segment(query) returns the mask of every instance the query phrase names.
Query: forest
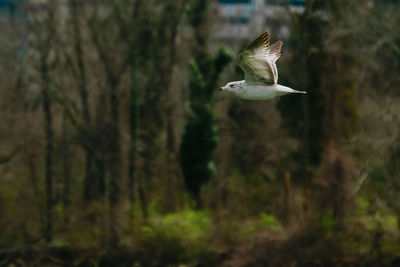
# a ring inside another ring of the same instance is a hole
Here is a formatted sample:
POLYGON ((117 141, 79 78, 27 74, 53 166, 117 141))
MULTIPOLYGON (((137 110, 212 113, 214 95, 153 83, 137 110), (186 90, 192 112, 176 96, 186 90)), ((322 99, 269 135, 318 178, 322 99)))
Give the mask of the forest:
POLYGON ((228 267, 251 266, 400 266, 400 0, 306 0, 303 12, 291 12, 287 7, 282 19, 266 20, 265 29, 271 33, 271 42, 283 40, 282 56, 277 62, 280 84, 307 91, 306 95, 288 95, 265 101, 244 100, 217 89, 230 81, 243 80, 243 73, 236 63, 236 56, 258 35, 249 32, 247 38, 216 39, 219 17, 214 0, 14 0, 0 3, 0 266, 102 266, 219 266, 228 267), (288 30, 286 35, 280 30, 283 24, 288 30))

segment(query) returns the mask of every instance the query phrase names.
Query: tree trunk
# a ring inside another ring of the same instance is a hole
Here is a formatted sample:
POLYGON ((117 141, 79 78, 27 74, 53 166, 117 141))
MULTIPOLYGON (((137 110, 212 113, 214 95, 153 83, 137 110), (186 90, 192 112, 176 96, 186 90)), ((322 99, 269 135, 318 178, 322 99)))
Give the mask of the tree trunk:
POLYGON ((70 171, 71 165, 69 145, 68 138, 68 130, 66 118, 66 117, 65 113, 63 119, 62 143, 62 157, 63 179, 63 183, 62 200, 64 212, 63 214, 64 218, 64 223, 68 224, 68 212, 70 200, 69 198, 70 190, 70 181, 71 175, 70 171))
MULTIPOLYGON (((140 108, 139 91, 137 77, 137 58, 137 54, 133 54, 131 60, 131 79, 130 94, 129 107, 130 115, 129 119, 130 133, 131 145, 129 151, 128 172, 129 170, 129 180, 128 184, 129 188, 129 198, 131 209, 129 213, 132 222, 134 216, 133 212, 135 196, 135 183, 138 177, 136 166, 137 162, 138 135, 140 112, 140 108)), ((143 2, 142 0, 136 0, 133 5, 132 14, 131 19, 132 25, 135 25, 143 2)), ((129 40, 129 45, 133 50, 135 47, 136 37, 133 32, 129 40)), ((140 193, 141 199, 145 199, 144 191, 140 193)), ((148 203, 145 201, 141 201, 142 207, 144 203, 148 203)), ((144 209, 147 210, 147 204, 144 209)))
POLYGON ((111 115, 109 148, 110 148, 108 161, 109 179, 109 199, 110 203, 109 218, 110 244, 111 248, 117 246, 119 242, 118 241, 119 239, 117 231, 119 223, 117 213, 117 207, 119 203, 120 199, 121 168, 121 151, 119 121, 120 123, 119 102, 117 92, 118 82, 109 76, 109 98, 111 115))
MULTIPOLYGON (((70 0, 70 6, 74 37, 74 47, 77 64, 77 75, 80 98, 83 115, 83 118, 87 127, 90 128, 91 124, 91 119, 90 108, 88 100, 89 96, 87 88, 87 74, 84 59, 84 53, 82 45, 81 28, 79 17, 80 3, 76 0, 70 0)), ((102 197, 105 193, 105 189, 103 189, 103 185, 105 184, 101 169, 101 164, 99 160, 95 158, 95 154, 90 147, 84 145, 86 157, 86 168, 84 180, 84 184, 83 197, 85 201, 90 201, 98 197, 102 197)))
POLYGON ((310 132, 309 123, 309 109, 308 98, 303 96, 302 101, 302 113, 304 122, 302 136, 302 140, 303 158, 302 171, 303 179, 301 180, 305 181, 305 185, 310 185, 311 183, 311 173, 309 172, 310 164, 310 158, 309 151, 310 153, 309 141, 310 143, 309 136, 309 130, 310 132))
POLYGON ((131 206, 131 212, 130 210, 131 220, 133 217, 133 211, 135 183, 137 179, 136 161, 138 138, 139 116, 139 109, 140 105, 139 101, 138 90, 136 82, 136 71, 135 67, 136 67, 135 59, 133 59, 132 66, 131 82, 130 95, 130 132, 131 144, 129 154, 129 198, 131 206))
POLYGON ((119 124, 120 120, 119 105, 119 101, 117 93, 117 88, 118 84, 114 79, 110 79, 109 82, 110 89, 109 90, 109 99, 111 107, 111 119, 112 119, 110 127, 111 127, 110 146, 111 148, 109 161, 110 165, 109 167, 110 175, 110 200, 112 206, 116 206, 119 201, 120 186, 121 168, 121 158, 120 133, 119 124))
POLYGON ((43 234, 46 242, 51 242, 52 238, 53 218, 53 163, 52 159, 53 155, 53 134, 52 123, 51 102, 49 93, 50 81, 48 70, 47 62, 47 56, 42 55, 41 62, 41 72, 43 85, 42 92, 42 104, 44 120, 45 144, 45 195, 46 203, 45 208, 46 220, 43 234))

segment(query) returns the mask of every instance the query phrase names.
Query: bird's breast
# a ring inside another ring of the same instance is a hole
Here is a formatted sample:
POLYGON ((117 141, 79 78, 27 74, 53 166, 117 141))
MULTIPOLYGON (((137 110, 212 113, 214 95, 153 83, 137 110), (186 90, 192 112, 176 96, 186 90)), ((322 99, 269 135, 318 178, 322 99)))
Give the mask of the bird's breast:
POLYGON ((264 100, 273 98, 279 95, 279 93, 276 89, 275 85, 270 86, 256 85, 252 85, 244 84, 242 88, 243 89, 238 92, 237 96, 244 99, 253 100, 264 100))

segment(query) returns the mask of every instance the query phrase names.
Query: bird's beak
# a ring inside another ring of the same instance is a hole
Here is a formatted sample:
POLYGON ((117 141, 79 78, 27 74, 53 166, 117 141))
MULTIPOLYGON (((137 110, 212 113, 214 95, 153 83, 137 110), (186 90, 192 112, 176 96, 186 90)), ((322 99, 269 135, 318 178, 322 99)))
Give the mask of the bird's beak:
POLYGON ((226 90, 226 87, 221 87, 220 86, 219 91, 222 91, 226 90))

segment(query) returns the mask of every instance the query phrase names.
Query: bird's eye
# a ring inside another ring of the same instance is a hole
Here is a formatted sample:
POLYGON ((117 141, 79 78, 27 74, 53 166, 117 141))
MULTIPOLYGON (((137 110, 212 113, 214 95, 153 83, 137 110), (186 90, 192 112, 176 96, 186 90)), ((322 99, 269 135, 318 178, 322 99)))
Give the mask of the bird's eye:
POLYGON ((235 86, 231 85, 230 85, 231 88, 235 86))

